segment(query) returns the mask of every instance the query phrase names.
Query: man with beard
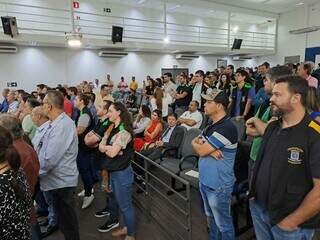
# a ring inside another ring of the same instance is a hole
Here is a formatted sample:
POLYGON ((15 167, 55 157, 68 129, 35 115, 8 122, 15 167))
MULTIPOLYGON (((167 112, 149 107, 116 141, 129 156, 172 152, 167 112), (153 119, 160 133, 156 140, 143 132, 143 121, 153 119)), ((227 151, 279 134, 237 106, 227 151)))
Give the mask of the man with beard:
POLYGON ((288 76, 276 80, 272 93, 271 102, 272 110, 281 112, 281 117, 277 120, 270 123, 265 131, 262 144, 256 161, 251 180, 250 191, 249 195, 250 199, 250 207, 256 235, 258 239, 273 239, 277 240, 284 239, 312 239, 315 229, 319 227, 320 219, 320 153, 318 149, 320 148, 320 130, 313 124, 313 121, 306 110, 306 97, 308 89, 307 82, 300 77, 294 76, 288 76))

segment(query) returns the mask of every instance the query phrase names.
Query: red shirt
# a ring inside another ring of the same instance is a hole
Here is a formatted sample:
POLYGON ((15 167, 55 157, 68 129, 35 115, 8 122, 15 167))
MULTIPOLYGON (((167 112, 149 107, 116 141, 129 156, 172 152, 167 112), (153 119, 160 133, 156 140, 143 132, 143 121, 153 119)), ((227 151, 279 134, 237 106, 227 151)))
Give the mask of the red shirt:
POLYGON ((72 102, 65 97, 64 100, 64 112, 70 117, 72 116, 73 108, 72 102))

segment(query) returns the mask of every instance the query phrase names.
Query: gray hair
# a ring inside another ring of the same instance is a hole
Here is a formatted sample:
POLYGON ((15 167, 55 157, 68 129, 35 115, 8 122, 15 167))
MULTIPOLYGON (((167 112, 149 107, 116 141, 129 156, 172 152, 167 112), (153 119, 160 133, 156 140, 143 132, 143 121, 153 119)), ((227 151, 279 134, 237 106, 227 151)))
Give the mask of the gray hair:
POLYGON ((15 140, 23 137, 24 133, 22 126, 18 118, 14 117, 13 115, 7 114, 1 114, 0 117, 0 125, 10 131, 14 139, 15 140))
POLYGON ((32 109, 32 114, 35 115, 40 116, 44 118, 45 118, 49 119, 48 118, 44 112, 42 106, 38 106, 32 109))
POLYGON ((63 94, 59 91, 54 90, 50 90, 46 95, 46 96, 48 103, 52 105, 53 107, 62 110, 60 109, 64 109, 64 98, 63 94))

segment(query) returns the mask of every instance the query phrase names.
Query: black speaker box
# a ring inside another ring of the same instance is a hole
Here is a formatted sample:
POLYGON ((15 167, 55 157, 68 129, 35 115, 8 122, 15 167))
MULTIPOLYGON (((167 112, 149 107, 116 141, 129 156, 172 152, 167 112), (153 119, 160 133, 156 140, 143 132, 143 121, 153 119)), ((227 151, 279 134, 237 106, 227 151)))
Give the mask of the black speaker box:
POLYGON ((122 42, 123 32, 123 27, 116 26, 112 26, 112 42, 114 43, 118 42, 122 42))
POLYGON ((241 46, 243 39, 234 39, 233 46, 232 45, 232 50, 235 49, 240 49, 241 47, 241 46))
POLYGON ((18 35, 18 31, 17 22, 15 17, 7 16, 3 16, 1 17, 3 29, 4 30, 4 34, 11 35, 11 37, 17 36, 18 35))

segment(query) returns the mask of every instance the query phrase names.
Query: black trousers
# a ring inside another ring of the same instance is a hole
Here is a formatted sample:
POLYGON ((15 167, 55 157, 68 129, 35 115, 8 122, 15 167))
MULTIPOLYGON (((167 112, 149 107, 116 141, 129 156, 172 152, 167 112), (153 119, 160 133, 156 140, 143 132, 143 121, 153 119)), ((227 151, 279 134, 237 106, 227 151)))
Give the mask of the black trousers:
POLYGON ((55 208, 58 218, 58 222, 59 228, 63 234, 66 240, 80 240, 79 232, 79 228, 77 216, 74 208, 75 204, 74 197, 75 191, 75 187, 69 187, 67 188, 56 189, 49 191, 52 195, 53 199, 53 207, 55 208))

